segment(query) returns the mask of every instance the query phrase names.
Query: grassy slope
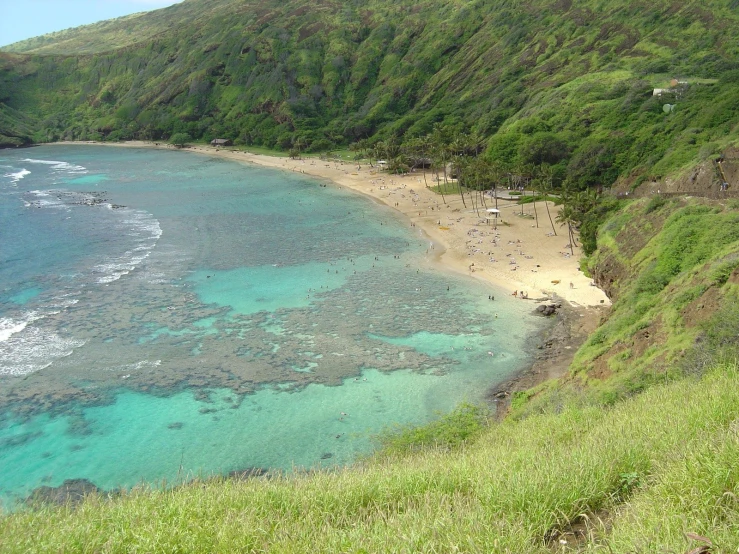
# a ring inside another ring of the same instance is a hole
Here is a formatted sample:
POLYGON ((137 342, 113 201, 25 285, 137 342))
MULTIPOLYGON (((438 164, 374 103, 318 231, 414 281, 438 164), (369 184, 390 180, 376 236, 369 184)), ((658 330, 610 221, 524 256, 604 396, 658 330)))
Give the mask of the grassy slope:
POLYGON ((111 501, 91 497, 77 509, 47 509, 19 513, 0 519, 0 541, 4 552, 62 551, 67 552, 455 552, 549 552, 573 521, 610 515, 608 528, 594 526, 589 547, 610 545, 612 552, 686 551, 692 542, 683 533, 692 532, 707 536, 724 552, 734 552, 739 545, 739 470, 735 462, 739 453, 739 376, 735 365, 719 366, 700 380, 688 379, 656 388, 612 408, 566 406, 553 413, 497 424, 475 442, 453 451, 430 450, 406 456, 385 458, 348 470, 288 479, 198 482, 167 491, 136 491, 111 501))
POLYGON ((673 0, 642 2, 611 1, 509 2, 501 0, 456 0, 347 2, 294 0, 289 2, 220 0, 211 2, 190 1, 134 19, 136 43, 126 33, 126 20, 91 26, 50 38, 7 79, 8 105, 38 119, 35 139, 165 138, 178 131, 206 141, 220 135, 248 144, 286 149, 297 136, 316 152, 363 138, 425 134, 439 121, 494 137, 488 155, 516 162, 518 146, 541 133, 555 133, 566 143, 567 159, 586 160, 605 147, 614 165, 607 178, 664 175, 681 170, 736 140, 739 117, 739 23, 736 9, 722 0, 680 2, 673 0), (715 80, 714 84, 694 84, 678 98, 652 99, 651 90, 673 76, 715 80), (666 116, 661 107, 670 102, 678 104, 674 113, 666 116), (62 58, 51 53, 86 54, 62 58), (105 54, 111 47, 124 45, 124 49, 105 54))
POLYGON ((739 202, 732 200, 722 203, 687 198, 665 201, 659 197, 621 204, 602 225, 598 234, 598 251, 587 261, 588 269, 614 300, 608 319, 593 333, 578 351, 570 368, 570 374, 564 384, 546 383, 534 390, 519 394, 513 403, 517 414, 533 413, 561 402, 562 397, 583 396, 582 389, 587 390, 586 401, 607 405, 640 392, 657 383, 687 374, 699 374, 708 366, 719 361, 736 358, 739 345, 739 202))

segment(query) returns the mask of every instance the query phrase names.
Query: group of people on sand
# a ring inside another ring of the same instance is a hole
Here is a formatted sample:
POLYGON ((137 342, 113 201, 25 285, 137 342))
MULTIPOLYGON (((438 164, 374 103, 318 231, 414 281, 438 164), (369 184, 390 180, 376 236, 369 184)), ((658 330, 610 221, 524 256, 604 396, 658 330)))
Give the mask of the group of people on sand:
POLYGON ((512 296, 517 297, 523 299, 528 299, 528 292, 521 291, 519 292, 518 290, 514 290, 514 293, 513 291, 512 296))

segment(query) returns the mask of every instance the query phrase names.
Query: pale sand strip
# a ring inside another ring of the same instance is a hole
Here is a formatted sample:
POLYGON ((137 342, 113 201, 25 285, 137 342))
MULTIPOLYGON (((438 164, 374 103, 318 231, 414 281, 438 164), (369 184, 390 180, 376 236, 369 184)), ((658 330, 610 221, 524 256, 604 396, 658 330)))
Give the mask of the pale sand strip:
MULTIPOLYGON (((458 194, 446 195, 446 206, 440 196, 425 187, 422 172, 403 177, 378 172, 363 163, 358 171, 356 162, 346 161, 339 165, 314 158, 297 160, 201 146, 182 149, 228 159, 296 172, 325 179, 376 199, 406 215, 412 224, 423 231, 435 242, 444 247, 438 260, 448 268, 486 281, 512 294, 514 290, 527 292, 530 299, 553 294, 575 306, 607 306, 611 303, 602 290, 590 285, 591 281, 579 271, 580 247, 574 247, 574 256, 569 254, 567 228, 554 224, 558 236, 552 236, 553 231, 543 203, 537 203, 539 226, 535 225, 533 204, 524 205, 522 217, 521 207, 509 201, 499 200, 498 206, 502 213, 496 231, 472 210, 468 196, 466 209, 458 194)), ((151 142, 132 141, 125 143, 94 143, 104 145, 153 148, 158 146, 151 142)), ((560 209, 550 203, 549 207, 553 220, 560 209)), ((432 185, 431 174, 426 173, 426 181, 432 185)), ((66 142, 56 144, 90 144, 66 142)))

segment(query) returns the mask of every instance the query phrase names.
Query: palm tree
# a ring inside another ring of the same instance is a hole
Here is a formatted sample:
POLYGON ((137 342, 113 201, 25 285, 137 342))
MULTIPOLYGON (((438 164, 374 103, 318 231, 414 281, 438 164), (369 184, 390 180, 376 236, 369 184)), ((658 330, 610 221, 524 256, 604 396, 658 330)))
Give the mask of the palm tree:
POLYGON ((431 137, 434 147, 435 152, 443 168, 444 176, 444 184, 447 184, 447 173, 446 168, 449 158, 450 150, 449 150, 446 130, 439 122, 433 126, 432 137, 431 137))
POLYGON ((463 180, 463 171, 466 170, 467 162, 465 156, 452 154, 452 164, 455 171, 458 191, 462 200, 464 206, 466 209, 466 204, 463 193, 462 189, 461 184, 463 180))
POLYGON ((358 151, 363 158, 366 157, 368 149, 369 149, 368 141, 365 139, 360 139, 355 143, 358 151))
POLYGON ((549 208, 547 197, 552 191, 553 187, 552 183, 553 177, 553 170, 549 164, 544 163, 539 166, 540 176, 541 174, 540 189, 543 192, 545 205, 552 229, 555 236, 557 236, 556 228, 555 228, 549 208))
POLYGON ((569 240, 570 238, 569 246, 571 250, 571 254, 574 255, 574 247, 576 244, 573 227, 577 225, 579 219, 579 215, 577 207, 575 204, 575 198, 566 187, 562 195, 563 203, 562 207, 555 220, 562 226, 567 225, 569 240))
POLYGON ((527 183, 530 188, 532 192, 532 201, 533 207, 535 214, 535 218, 536 228, 540 227, 539 226, 538 221, 538 214, 536 206, 537 190, 538 186, 537 177, 537 167, 533 164, 528 165, 526 170, 527 172, 527 183))
POLYGON ((299 158, 301 153, 301 149, 306 146, 306 142, 304 138, 300 136, 294 136, 293 139, 293 146, 297 151, 297 157, 299 158))
POLYGON ((458 191, 466 209, 466 204, 461 186, 461 181, 460 177, 462 172, 468 168, 467 162, 469 158, 468 151, 468 136, 463 133, 456 133, 452 139, 448 144, 449 153, 457 173, 457 185, 458 191))
POLYGON ((383 156, 384 146, 381 141, 372 145, 369 150, 370 156, 370 166, 373 166, 371 161, 372 157, 377 161, 383 156))
POLYGON ((426 135, 417 139, 416 140, 416 151, 421 159, 421 163, 423 174, 424 183, 427 189, 428 187, 426 176, 426 163, 430 156, 432 145, 430 137, 426 135))
POLYGON ((444 203, 447 204, 444 196, 443 187, 439 182, 439 168, 444 167, 444 182, 446 185, 446 151, 442 129, 440 125, 436 124, 432 133, 429 137, 430 151, 433 167, 436 171, 436 181, 444 203))
POLYGON ((360 159, 359 148, 358 144, 355 142, 356 143, 351 143, 348 147, 349 151, 353 153, 354 155, 353 159, 355 160, 359 160, 360 159))

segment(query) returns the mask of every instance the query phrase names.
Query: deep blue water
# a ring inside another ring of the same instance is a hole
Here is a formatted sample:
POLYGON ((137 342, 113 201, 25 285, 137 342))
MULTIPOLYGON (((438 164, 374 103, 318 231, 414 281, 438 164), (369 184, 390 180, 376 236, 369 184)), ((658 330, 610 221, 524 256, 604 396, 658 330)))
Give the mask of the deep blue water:
POLYGON ((465 401, 480 401, 488 388, 526 363, 525 343, 538 324, 522 304, 501 293, 490 303, 490 286, 438 269, 428 255, 429 241, 393 211, 346 190, 297 175, 184 152, 85 146, 51 146, 0 152, 0 460, 0 499, 7 507, 41 485, 57 486, 66 479, 85 478, 106 489, 255 467, 286 469, 347 463, 370 447, 370 435, 393 423, 422 422, 465 401))

